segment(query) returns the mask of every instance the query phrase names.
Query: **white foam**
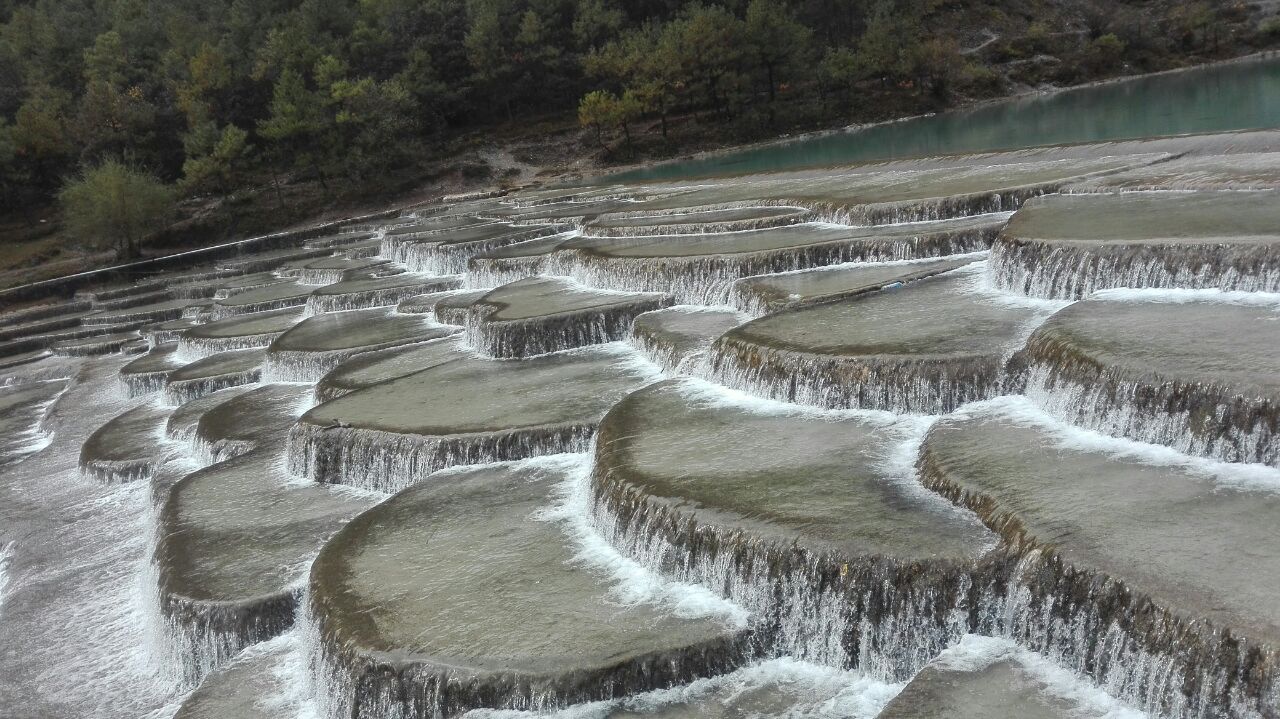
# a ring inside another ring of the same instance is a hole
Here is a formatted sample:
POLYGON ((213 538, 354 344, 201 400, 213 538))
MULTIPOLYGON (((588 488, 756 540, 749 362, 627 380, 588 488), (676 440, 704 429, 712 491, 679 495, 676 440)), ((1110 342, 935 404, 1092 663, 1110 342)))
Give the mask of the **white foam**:
POLYGON ((1090 295, 1088 299, 1115 301, 1183 304, 1197 302, 1215 303, 1266 308, 1280 312, 1280 293, 1272 292, 1226 291, 1218 289, 1135 288, 1115 288, 1096 291, 1090 295))
POLYGON ((1038 654, 1025 649, 1010 640, 969 634, 961 638, 960 642, 941 653, 932 664, 938 668, 952 671, 973 672, 981 671, 998 662, 1007 661, 1016 665, 1018 670, 1032 679, 1042 693, 1072 704, 1070 714, 1093 719, 1146 719, 1147 715, 1123 703, 1088 680, 1038 654))
POLYGON ((977 417, 988 414, 995 415, 1016 423, 1033 426, 1049 435, 1059 449, 1101 453, 1116 458, 1154 466, 1176 468, 1195 476, 1213 481, 1224 486, 1241 489, 1280 491, 1280 469, 1261 464, 1233 463, 1185 454, 1166 446, 1146 443, 1108 435, 1063 422, 1046 412, 1027 397, 1020 395, 1007 395, 967 405, 957 410, 954 416, 977 417))
POLYGON ((612 580, 614 599, 623 605, 648 604, 666 608, 679 617, 718 619, 735 628, 747 627, 749 613, 746 609, 715 594, 702 586, 668 580, 637 562, 622 555, 596 531, 590 520, 591 499, 589 485, 593 453, 553 455, 519 462, 524 467, 543 467, 565 474, 565 479, 556 489, 556 503, 534 514, 534 520, 558 523, 576 546, 575 560, 606 574, 612 580))

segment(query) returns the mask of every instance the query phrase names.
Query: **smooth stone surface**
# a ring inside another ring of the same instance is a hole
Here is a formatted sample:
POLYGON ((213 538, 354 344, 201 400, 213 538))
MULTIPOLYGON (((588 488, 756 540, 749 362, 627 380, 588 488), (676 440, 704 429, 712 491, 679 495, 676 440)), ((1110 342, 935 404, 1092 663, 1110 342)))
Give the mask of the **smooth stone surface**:
POLYGON ((1138 440, 1170 445, 1182 451, 1234 461, 1261 462, 1280 467, 1280 352, 1280 313, 1275 306, 1249 306, 1207 301, 1168 302, 1150 301, 1086 300, 1062 309, 1037 329, 1015 361, 1030 368, 1030 393, 1056 414, 1078 424, 1138 440))
POLYGON ((163 461, 163 456, 157 456, 157 443, 173 409, 151 402, 147 402, 117 415, 93 432, 82 445, 79 460, 81 471, 98 480, 110 482, 143 480, 148 478, 163 461))
POLYGON ((586 233, 615 234, 637 234, 644 233, 661 234, 687 232, 695 232, 704 227, 735 227, 739 225, 746 229, 766 224, 799 222, 806 213, 802 208, 778 206, 693 209, 687 212, 643 215, 628 213, 621 215, 605 215, 587 224, 586 233))
POLYGON ((260 376, 266 353, 264 349, 245 349, 221 352, 184 365, 169 374, 165 386, 166 399, 174 404, 180 404, 213 391, 227 387, 256 382, 260 376))
POLYGON ((279 449, 293 422, 309 405, 309 387, 296 384, 265 384, 251 390, 230 396, 205 410, 198 419, 194 435, 198 443, 214 448, 224 454, 234 454, 260 447, 279 449))
POLYGON ((380 348, 392 345, 440 338, 456 332, 456 328, 440 325, 418 315, 396 313, 383 307, 374 309, 333 312, 309 317, 277 337, 268 348, 268 353, 287 352, 325 352, 380 348))
POLYGON ((123 309, 105 311, 91 315, 82 319, 82 323, 88 325, 102 325, 119 324, 138 321, 151 322, 161 322, 177 319, 183 316, 185 310, 194 305, 201 304, 201 300, 183 299, 172 299, 161 302, 136 306, 123 309))
POLYGON ((291 594, 290 586, 305 574, 309 560, 330 535, 372 502, 329 486, 310 484, 286 484, 280 470, 279 450, 264 449, 239 455, 191 474, 172 487, 160 521, 164 539, 156 555, 164 577, 164 591, 189 601, 227 603, 256 603, 270 596, 291 594))
POLYGON ((423 434, 463 434, 572 423, 594 423, 614 402, 651 376, 647 369, 635 363, 628 350, 612 344, 526 360, 504 361, 469 357, 456 359, 401 378, 373 386, 310 410, 302 421, 325 426, 335 420, 389 432, 423 434))
POLYGON ((998 302, 978 291, 980 264, 914 282, 900 288, 778 313, 748 323, 726 333, 712 348, 712 371, 718 381, 776 399, 836 408, 849 407, 932 413, 949 411, 963 402, 986 398, 997 392, 1005 354, 1012 351, 1037 311, 1017 305, 998 302))
POLYGON ((490 290, 484 289, 478 289, 443 293, 432 302, 431 306, 437 321, 448 324, 465 325, 468 312, 474 303, 488 294, 490 290))
POLYGON ((327 401, 360 389, 371 386, 470 355, 470 351, 462 346, 461 337, 452 336, 393 348, 361 352, 345 360, 316 383, 316 394, 318 401, 327 401))
POLYGON ((221 404, 241 394, 256 389, 251 385, 226 388, 184 403, 173 410, 166 424, 165 433, 170 440, 186 441, 194 439, 198 425, 204 414, 221 404))
MULTIPOLYGON (((1079 431, 1046 418, 1024 400, 1002 400, 993 407, 979 407, 942 420, 929 431, 921 450, 920 465, 925 484, 976 510, 988 523, 999 523, 1006 538, 1052 548, 1065 562, 1081 571, 1111 576, 1140 597, 1145 596, 1188 620, 1204 620, 1254 640, 1280 647, 1280 559, 1270 549, 1280 542, 1280 526, 1273 520, 1280 510, 1280 483, 1274 477, 1260 486, 1212 479, 1193 465, 1148 460, 1152 451, 1130 444, 1126 456, 1114 440, 1081 438, 1079 431)), ((1229 479, 1233 470, 1221 469, 1229 479)))
POLYGON ((489 322, 513 321, 611 309, 624 305, 642 304, 658 301, 662 296, 657 293, 623 293, 595 290, 561 277, 537 277, 508 284, 490 291, 472 305, 484 315, 484 319, 489 322))
POLYGON ((290 282, 285 282, 247 290, 217 301, 213 304, 212 311, 214 317, 219 319, 235 315, 273 310, 305 304, 314 287, 290 282))
POLYGON ((413 295, 452 290, 461 286, 461 277, 433 277, 412 273, 402 273, 384 277, 364 277, 349 279, 315 289, 308 301, 308 307, 312 311, 339 309, 357 309, 361 307, 398 303, 413 295))
POLYGON ((754 254, 784 252, 828 245, 848 245, 899 242, 905 252, 916 238, 924 238, 934 234, 999 226, 1001 221, 985 216, 939 222, 922 222, 883 227, 842 227, 820 224, 804 224, 739 232, 708 233, 677 237, 650 236, 646 237, 601 239, 585 237, 562 246, 567 249, 581 246, 588 254, 610 257, 631 258, 686 257, 754 254))
POLYGON ((744 278, 735 283, 733 291, 734 304, 742 311, 759 316, 789 309, 843 299, 880 290, 888 286, 908 283, 958 268, 975 261, 979 258, 965 258, 873 263, 857 263, 744 278))
POLYGON ((523 357, 624 339, 636 315, 671 304, 670 298, 660 293, 632 293, 595 290, 563 277, 532 277, 507 284, 488 292, 469 307, 466 323, 468 343, 488 355, 498 357, 523 357))
MULTIPOLYGON (((1133 142, 1128 147, 1072 146, 901 160, 848 166, 835 173, 828 168, 748 175, 703 184, 691 192, 637 204, 635 210, 668 210, 694 206, 761 201, 783 201, 807 207, 818 207, 851 224, 895 221, 934 218, 946 207, 965 211, 952 214, 972 214, 975 206, 986 212, 1016 209, 1007 202, 1014 194, 1029 195, 1052 191, 1064 184, 1081 181, 1091 175, 1127 169, 1170 157, 1168 153, 1133 142)), ((647 188, 655 193, 678 185, 653 184, 647 188)))
POLYGON ((409 314, 433 314, 436 304, 443 299, 468 290, 446 290, 448 291, 431 292, 413 296, 400 301, 396 308, 398 312, 409 314))
POLYGON ((215 296, 220 299, 251 289, 271 285, 286 283, 290 280, 281 277, 273 272, 258 272, 251 274, 227 277, 213 280, 207 283, 217 288, 215 296))
MULTIPOLYGON (((365 666, 391 661, 399 667, 398 681, 427 696, 424 704, 487 706, 557 705, 586 698, 604 698, 650 684, 665 685, 672 670, 679 674, 730 666, 742 659, 735 650, 740 631, 713 619, 684 619, 651 604, 623 605, 614 600, 609 580, 575 558, 578 550, 562 527, 535 514, 557 502, 557 490, 577 464, 544 460, 441 473, 425 484, 406 490, 354 520, 329 542, 313 564, 311 575, 312 606, 337 672, 352 674, 356 687, 379 682, 378 671, 365 675, 365 666), (458 684, 440 692, 433 689, 434 677, 448 678, 458 684)), ((347 704, 369 695, 358 689, 356 695, 338 698, 347 704)))
POLYGON ((1280 291, 1280 191, 1252 192, 1234 191, 1135 192, 1047 196, 1030 201, 1013 217, 996 244, 992 255, 993 281, 1000 286, 1036 296, 1075 299, 1097 290, 1115 287, 1163 287, 1257 291, 1280 291))
POLYGON ((362 389, 315 407, 304 415, 290 437, 290 466, 293 471, 319 481, 350 483, 383 491, 400 489, 445 466, 521 458, 533 455, 584 450, 601 416, 621 397, 651 380, 654 370, 623 345, 609 344, 521 360, 455 359, 412 374, 362 389))
POLYGON ((247 347, 266 347, 273 339, 299 322, 304 317, 300 308, 287 308, 280 310, 233 316, 203 324, 189 330, 179 338, 181 350, 199 352, 207 348, 216 351, 247 347))
POLYGON ((692 305, 680 305, 642 314, 636 318, 632 325, 630 343, 640 349, 650 359, 668 371, 674 370, 690 359, 707 351, 718 337, 749 320, 746 316, 728 309, 715 309, 692 305))
POLYGON ((119 370, 122 383, 135 395, 162 389, 168 373, 181 367, 186 363, 177 355, 178 345, 175 341, 152 346, 150 351, 125 365, 119 370))
POLYGON ((815 554, 830 552, 845 558, 881 556, 910 561, 944 558, 967 560, 980 556, 990 535, 979 523, 914 487, 912 478, 895 475, 889 463, 895 446, 910 435, 909 425, 883 416, 825 412, 758 400, 692 378, 661 381, 620 400, 602 422, 597 446, 596 491, 610 494, 626 492, 689 523, 726 536, 746 533, 742 541, 767 543, 777 547, 798 545, 815 554))
POLYGON ((949 648, 914 677, 884 709, 877 719, 991 719, 1001 717, 1024 719, 1134 719, 1145 715, 1125 707, 1080 679, 1070 678, 1066 670, 1057 669, 1044 660, 1004 640, 967 634, 958 646, 949 648))
POLYGON ((137 331, 130 331, 113 334, 103 334, 58 342, 54 343, 50 348, 53 354, 61 356, 85 356, 115 353, 121 351, 128 345, 141 337, 137 331))

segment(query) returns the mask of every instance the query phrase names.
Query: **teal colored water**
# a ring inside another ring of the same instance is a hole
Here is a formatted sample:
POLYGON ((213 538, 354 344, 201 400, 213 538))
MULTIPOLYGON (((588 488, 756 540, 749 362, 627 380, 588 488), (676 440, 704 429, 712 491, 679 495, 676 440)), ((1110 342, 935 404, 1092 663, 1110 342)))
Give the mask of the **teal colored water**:
POLYGON ((1023 97, 862 129, 659 165, 609 176, 601 182, 664 180, 769 171, 953 153, 1012 149, 1044 145, 1116 140, 1195 133, 1280 127, 1280 59, 1271 58, 1224 64, 1041 95, 1023 97))

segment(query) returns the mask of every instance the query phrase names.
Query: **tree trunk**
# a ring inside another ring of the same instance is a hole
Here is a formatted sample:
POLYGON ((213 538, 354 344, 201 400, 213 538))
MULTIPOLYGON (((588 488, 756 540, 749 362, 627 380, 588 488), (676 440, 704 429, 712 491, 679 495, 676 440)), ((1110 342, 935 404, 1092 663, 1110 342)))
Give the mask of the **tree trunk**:
POLYGON ((284 204, 278 176, 274 171, 272 174, 273 185, 277 199, 278 209, 284 210, 284 204))
POLYGON ((318 164, 318 161, 312 158, 311 164, 314 172, 316 173, 326 197, 328 197, 330 193, 330 189, 326 179, 325 174, 318 164))

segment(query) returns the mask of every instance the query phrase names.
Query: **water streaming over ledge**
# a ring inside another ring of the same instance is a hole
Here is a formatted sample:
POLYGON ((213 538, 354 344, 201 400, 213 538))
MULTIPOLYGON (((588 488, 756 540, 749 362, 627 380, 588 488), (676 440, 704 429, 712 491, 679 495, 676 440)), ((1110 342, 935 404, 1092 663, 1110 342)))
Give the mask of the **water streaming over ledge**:
POLYGON ((1269 545, 1266 509, 1280 490, 1276 453, 1275 293, 1267 292, 1276 232, 1249 202, 1280 183, 1279 137, 1260 135, 1041 150, 679 186, 475 197, 351 237, 214 267, 172 307, 163 281, 86 293, 64 311, 0 317, 14 359, 0 358, 0 639, 21 653, 0 653, 0 715, 15 706, 48 717, 480 717, 908 716, 952 689, 975 697, 967 706, 1065 707, 1071 717, 1265 718, 1280 706, 1279 629, 1268 614, 1274 562, 1259 554, 1249 565, 1255 598, 1213 595, 1242 577, 1194 555, 1197 545, 1242 553, 1269 545), (1133 234, 1142 217, 1125 217, 1114 237, 1158 244, 1164 274, 1113 267, 1106 242, 1078 243, 1086 213, 1068 212, 1063 237, 1044 237, 1036 214, 1058 202, 1095 206, 1104 183, 1184 183, 1164 173, 1200 158, 1197 197, 1239 227, 1162 218, 1184 235, 1133 234), (1113 509, 1136 499, 1122 487, 1151 481, 1137 496, 1202 539, 1145 548, 1162 530, 1141 520, 1117 523, 1113 509), (1242 166, 1254 191, 1214 204, 1238 179, 1228 153, 1256 150, 1242 166), (61 341, 107 353, 61 357, 17 354, 61 341), (1001 245, 1028 239, 1027 277, 1017 278, 1001 245), (1234 242, 1248 251, 1215 260, 1202 247, 1234 242), (116 316, 153 319, 117 337, 116 316), (1079 514, 1089 521, 1072 533, 1057 525, 1079 514), (1072 243, 1070 257, 1034 243, 1072 243), (1169 571, 1144 575, 1142 559, 1169 571))

